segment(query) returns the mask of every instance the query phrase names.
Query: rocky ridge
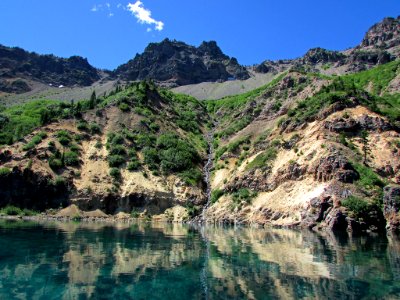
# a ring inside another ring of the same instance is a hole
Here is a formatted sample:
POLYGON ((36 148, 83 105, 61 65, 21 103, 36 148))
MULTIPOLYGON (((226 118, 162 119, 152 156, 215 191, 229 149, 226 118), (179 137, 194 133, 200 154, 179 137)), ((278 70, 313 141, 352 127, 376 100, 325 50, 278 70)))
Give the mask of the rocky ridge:
POLYGON ((30 81, 37 81, 46 84, 50 84, 56 86, 62 85, 67 86, 87 86, 92 84, 101 78, 100 71, 90 65, 86 59, 79 56, 73 56, 69 58, 61 58, 51 55, 41 55, 31 52, 29 52, 17 47, 12 48, 0 45, 0 91, 8 93, 23 93, 31 90, 30 81))
POLYGON ((276 74, 291 68, 304 69, 310 72, 319 72, 325 74, 342 74, 363 71, 377 65, 384 64, 394 60, 400 56, 400 17, 395 18, 386 18, 373 26, 368 30, 360 44, 353 48, 343 51, 334 51, 321 48, 315 48, 311 49, 302 57, 292 60, 266 61, 254 67, 255 72, 266 73, 272 72, 276 74))
POLYGON ((148 45, 142 54, 138 54, 130 61, 120 66, 114 71, 114 75, 122 79, 130 81, 137 80, 151 79, 169 86, 185 85, 190 84, 211 81, 223 81, 250 78, 247 70, 239 64, 237 60, 224 54, 218 46, 215 41, 204 42, 198 47, 191 46, 181 42, 166 39, 159 43, 152 43, 148 45))

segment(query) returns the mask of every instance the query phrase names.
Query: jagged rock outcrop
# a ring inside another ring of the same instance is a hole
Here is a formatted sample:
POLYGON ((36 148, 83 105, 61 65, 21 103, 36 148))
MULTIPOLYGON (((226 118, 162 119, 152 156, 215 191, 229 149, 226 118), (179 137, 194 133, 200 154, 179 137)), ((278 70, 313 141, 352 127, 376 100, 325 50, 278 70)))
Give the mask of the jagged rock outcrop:
POLYGON ((346 58, 346 56, 338 51, 332 51, 321 48, 314 48, 312 49, 311 49, 306 53, 302 59, 302 63, 305 64, 316 65, 314 64, 322 63, 320 64, 334 63, 342 61, 346 58))
POLYGON ((40 55, 33 52, 29 52, 17 47, 12 48, 0 45, 0 91, 11 93, 22 93, 30 90, 29 84, 25 80, 32 80, 41 82, 45 84, 72 86, 76 85, 81 86, 88 86, 100 79, 100 71, 90 65, 87 59, 77 56, 72 56, 69 58, 60 58, 53 55, 40 55))
POLYGON ((128 80, 139 80, 150 79, 173 86, 190 84, 211 81, 224 81, 232 79, 245 79, 249 78, 249 74, 245 68, 239 65, 236 59, 223 54, 215 41, 204 42, 198 47, 191 46, 181 42, 166 39, 159 43, 152 43, 148 45, 142 54, 137 54, 134 59, 120 66, 114 71, 114 75, 120 78, 128 80))
POLYGON ((349 72, 356 72, 372 68, 374 66, 384 64, 392 61, 400 56, 400 17, 395 18, 386 18, 369 29, 362 41, 359 45, 351 49, 344 51, 334 51, 321 48, 315 48, 311 49, 303 56, 299 58, 291 60, 266 61, 254 67, 254 71, 260 73, 275 73, 290 69, 294 69, 318 72, 326 72, 329 74, 343 74, 349 72))
POLYGON ((400 45, 400 15, 396 18, 385 18, 380 22, 374 25, 369 29, 358 48, 367 47, 388 48, 394 47, 400 45))
POLYGON ((322 181, 329 181, 335 179, 341 182, 347 183, 351 183, 359 178, 359 175, 348 160, 344 156, 333 154, 326 157, 320 159, 316 166, 313 169, 314 176, 315 180, 322 181))
POLYGON ((392 130, 394 129, 392 125, 387 121, 380 117, 367 115, 361 115, 355 119, 353 118, 340 118, 325 122, 325 128, 333 132, 338 132, 336 133, 344 132, 355 133, 361 130, 365 130, 381 132, 392 130))
POLYGON ((386 186, 384 189, 383 203, 384 207, 383 209, 385 217, 387 221, 387 227, 390 231, 395 232, 400 232, 400 186, 386 186))

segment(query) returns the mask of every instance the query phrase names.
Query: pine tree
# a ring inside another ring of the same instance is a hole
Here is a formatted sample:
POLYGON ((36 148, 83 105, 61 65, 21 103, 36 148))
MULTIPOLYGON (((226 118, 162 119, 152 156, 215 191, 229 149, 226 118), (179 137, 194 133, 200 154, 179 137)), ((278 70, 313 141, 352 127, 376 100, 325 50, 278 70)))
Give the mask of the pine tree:
POLYGON ((367 165, 367 155, 370 153, 371 149, 368 143, 369 143, 368 136, 369 138, 369 134, 368 131, 364 130, 362 130, 360 134, 361 141, 363 154, 363 161, 364 165, 367 165))
POLYGON ((95 91, 93 91, 90 98, 89 103, 89 108, 92 109, 96 106, 97 102, 97 99, 95 91))

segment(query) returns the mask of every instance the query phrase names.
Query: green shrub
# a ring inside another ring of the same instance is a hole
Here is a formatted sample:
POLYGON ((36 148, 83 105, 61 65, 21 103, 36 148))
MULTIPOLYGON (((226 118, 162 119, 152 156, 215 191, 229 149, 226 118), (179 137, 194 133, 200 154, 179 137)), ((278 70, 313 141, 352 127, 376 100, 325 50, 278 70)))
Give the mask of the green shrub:
POLYGON ((71 141, 71 139, 65 136, 62 136, 58 138, 59 143, 64 146, 68 146, 71 141))
POLYGON ((0 214, 4 215, 13 216, 33 216, 38 214, 38 212, 28 209, 22 209, 18 207, 11 205, 7 205, 7 206, 1 209, 0 210, 0 214))
POLYGON ((84 131, 88 130, 88 125, 86 121, 79 121, 77 124, 77 129, 83 131, 84 131))
POLYGON ((369 190, 376 188, 381 189, 385 186, 385 182, 370 168, 362 164, 357 163, 353 163, 353 165, 356 170, 359 174, 361 178, 356 182, 359 184, 363 187, 369 190))
POLYGON ((48 144, 48 150, 51 152, 55 152, 56 150, 55 142, 53 141, 49 141, 48 144))
POLYGON ((31 142, 30 142, 26 144, 22 147, 23 151, 28 151, 35 148, 35 144, 31 142))
POLYGON ((64 153, 64 161, 65 165, 70 166, 75 166, 79 165, 79 157, 77 153, 75 152, 69 151, 64 153))
POLYGON ((94 123, 90 123, 89 126, 89 130, 91 134, 96 134, 101 133, 101 129, 99 125, 98 124, 93 122, 94 123))
POLYGON ((61 131, 58 131, 56 135, 58 139, 59 138, 62 137, 67 137, 65 138, 71 139, 71 137, 68 131, 64 130, 59 130, 61 131))
POLYGON ((154 122, 150 124, 149 127, 151 130, 157 132, 160 128, 160 127, 156 122, 155 124, 154 122))
POLYGON ((56 171, 62 168, 63 167, 63 163, 62 163, 61 159, 56 158, 55 156, 51 156, 49 159, 49 165, 52 170, 56 171))
POLYGON ((142 149, 146 147, 152 147, 156 141, 156 137, 154 135, 146 134, 137 134, 136 136, 135 143, 136 141, 136 146, 138 149, 142 149))
POLYGON ((27 209, 26 208, 22 210, 22 215, 27 216, 34 216, 39 214, 39 212, 33 210, 27 209))
POLYGON ((253 198, 257 196, 257 194, 256 192, 252 192, 245 188, 242 188, 232 194, 232 198, 235 203, 239 203, 243 201, 247 203, 250 203, 253 198))
POLYGON ((138 114, 144 116, 149 117, 153 114, 152 113, 148 108, 144 107, 135 107, 134 111, 138 114))
POLYGON ((124 155, 126 154, 126 150, 124 146, 122 145, 114 145, 109 151, 110 154, 113 155, 124 155))
POLYGON ((66 181, 64 177, 60 176, 56 176, 54 180, 52 181, 51 182, 52 185, 56 187, 62 187, 66 185, 66 181))
POLYGON ((130 108, 128 104, 124 103, 120 103, 119 106, 118 106, 121 111, 126 112, 130 110, 130 108))
POLYGON ((111 168, 110 171, 110 176, 114 178, 116 180, 120 180, 121 178, 121 174, 119 169, 117 168, 111 168))
POLYGON ((140 167, 140 162, 137 160, 133 160, 135 161, 130 161, 127 166, 127 169, 130 171, 137 171, 140 167))
POLYGON ((134 218, 138 218, 140 217, 140 213, 137 209, 133 208, 131 212, 131 217, 134 218))
POLYGON ((147 164, 150 170, 153 170, 158 168, 158 165, 160 161, 159 159, 157 150, 154 148, 147 147, 143 149, 144 160, 145 164, 147 164))
POLYGON ((189 216, 192 217, 196 216, 200 211, 200 207, 195 205, 191 202, 188 202, 185 208, 186 208, 187 211, 189 216))
POLYGON ((198 168, 194 167, 193 169, 187 170, 178 174, 184 180, 186 184, 193 186, 195 186, 200 182, 202 181, 203 177, 203 175, 198 168))
POLYGON ((0 176, 6 176, 11 173, 11 169, 6 167, 0 167, 0 176))
POLYGON ((218 201, 220 197, 222 197, 224 195, 224 191, 223 190, 215 189, 216 190, 212 190, 211 195, 211 203, 214 203, 218 201))
POLYGON ((85 136, 81 134, 77 134, 73 136, 74 141, 78 143, 85 139, 85 136))
POLYGON ((37 145, 41 142, 43 138, 39 135, 36 135, 32 138, 31 143, 32 143, 36 145, 37 145))
POLYGON ((125 162, 125 158, 123 156, 119 155, 109 155, 107 159, 110 167, 117 168, 122 166, 125 162))
POLYGON ((108 140, 108 144, 113 145, 120 145, 124 143, 124 139, 122 135, 121 134, 117 134, 111 133, 113 134, 109 134, 108 140))
POLYGON ((351 211, 353 217, 358 218, 356 219, 361 218, 367 215, 370 209, 369 204, 366 200, 353 196, 349 196, 349 197, 342 201, 342 206, 343 206, 350 210, 350 213, 351 211))
POLYGON ((42 140, 46 137, 47 137, 47 134, 44 132, 42 131, 32 137, 31 141, 27 144, 23 146, 23 150, 26 151, 33 149, 36 145, 40 144, 42 140))
POLYGON ((4 215, 12 216, 23 215, 23 214, 22 210, 18 207, 10 205, 8 205, 0 210, 0 213, 4 215))

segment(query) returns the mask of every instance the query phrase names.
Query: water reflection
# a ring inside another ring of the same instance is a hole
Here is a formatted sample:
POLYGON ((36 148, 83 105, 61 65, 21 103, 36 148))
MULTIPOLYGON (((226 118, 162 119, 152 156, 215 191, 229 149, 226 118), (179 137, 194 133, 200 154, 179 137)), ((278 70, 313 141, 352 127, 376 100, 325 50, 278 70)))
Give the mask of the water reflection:
POLYGON ((214 227, 196 228, 178 224, 122 223, 117 225, 102 223, 37 223, 0 221, 0 299, 90 299, 129 298, 140 299, 243 299, 291 299, 295 298, 344 299, 366 299, 397 298, 400 293, 400 241, 394 238, 368 236, 354 237, 316 234, 308 231, 294 231, 288 230, 214 227))

